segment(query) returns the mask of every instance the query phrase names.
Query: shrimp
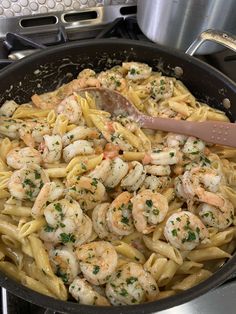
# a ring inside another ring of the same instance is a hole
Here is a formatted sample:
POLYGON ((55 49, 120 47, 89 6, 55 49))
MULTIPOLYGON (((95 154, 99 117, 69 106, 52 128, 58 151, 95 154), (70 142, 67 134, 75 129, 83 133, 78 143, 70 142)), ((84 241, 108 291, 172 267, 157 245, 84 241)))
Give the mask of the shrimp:
POLYGON ((122 160, 121 158, 117 157, 111 161, 111 170, 109 176, 105 181, 104 184, 106 187, 112 188, 118 185, 123 178, 127 173, 129 168, 127 163, 122 160))
POLYGON ((10 101, 5 101, 3 105, 1 105, 0 110, 0 116, 7 117, 12 117, 12 116, 15 111, 19 106, 14 100, 8 100, 10 101))
MULTIPOLYGON (((70 200, 66 199, 62 199, 52 203, 47 206, 44 210, 44 214, 47 224, 46 228, 44 228, 45 231, 50 233, 50 237, 54 239, 56 243, 62 243, 64 244, 75 243, 76 239, 75 237, 75 233, 79 225, 81 225, 83 218, 83 213, 80 207, 79 203, 71 199, 70 200)), ((41 238, 47 242, 47 237, 43 236, 46 234, 41 233, 41 238)))
POLYGON ((94 128, 89 128, 85 126, 79 126, 75 128, 63 135, 62 139, 63 147, 64 147, 74 142, 74 141, 88 139, 94 139, 99 137, 99 132, 94 128))
POLYGON ((58 114, 64 114, 68 119, 70 123, 78 124, 80 122, 82 115, 82 111, 77 99, 76 95, 70 95, 62 100, 60 104, 58 106, 56 110, 58 114))
POLYGON ((144 157, 144 159, 143 163, 151 164, 156 165, 170 165, 177 164, 180 160, 180 151, 179 153, 176 149, 172 149, 168 148, 164 150, 158 150, 151 153, 144 157))
POLYGON ((104 185, 99 181, 95 178, 91 178, 83 176, 77 180, 77 181, 75 185, 68 190, 68 195, 69 195, 78 201, 83 210, 88 210, 92 209, 98 204, 104 201, 106 196, 106 191, 104 185))
POLYGON ((181 178, 180 176, 176 183, 175 187, 176 191, 178 197, 185 199, 193 199, 195 196, 199 201, 208 203, 215 206, 214 199, 218 196, 214 194, 218 191, 221 181, 221 177, 216 170, 210 168, 206 168, 194 167, 190 171, 186 171, 181 178))
POLYGON ((122 179, 121 183, 121 187, 129 191, 135 191, 139 189, 143 182, 145 178, 146 173, 144 168, 142 164, 136 161, 134 161, 130 163, 132 167, 132 168, 126 176, 122 179))
POLYGON ((165 139, 166 141, 166 145, 170 148, 179 148, 179 146, 183 146, 185 143, 187 139, 187 136, 179 134, 168 133, 165 139))
POLYGON ((129 192, 123 192, 114 199, 107 211, 107 224, 110 231, 110 232, 114 233, 119 236, 122 236, 131 234, 134 230, 132 214, 131 209, 132 211, 132 204, 130 200, 132 196, 129 192))
POLYGON ((151 175, 145 178, 143 186, 145 189, 149 189, 153 191, 154 192, 160 192, 164 190, 168 187, 169 187, 172 181, 170 177, 166 176, 159 177, 151 175))
POLYGON ((146 173, 157 176, 169 176, 171 172, 170 167, 169 165, 163 165, 165 166, 157 165, 148 165, 144 167, 146 172, 146 173))
POLYGON ((205 148, 205 143, 201 140, 194 137, 189 137, 185 143, 183 147, 182 152, 186 155, 192 160, 199 158, 200 154, 201 154, 204 152, 205 148))
POLYGON ((58 180, 54 180, 56 181, 46 183, 42 188, 39 193, 36 199, 32 208, 32 215, 35 217, 39 217, 37 216, 43 215, 43 211, 42 211, 47 201, 52 202, 60 198, 63 194, 64 190, 64 186, 62 182, 58 180))
POLYGON ((134 224, 137 230, 144 234, 148 234, 154 231, 156 225, 164 220, 168 211, 168 202, 165 196, 158 193, 155 193, 150 190, 144 190, 132 198, 131 201, 133 205, 132 213, 134 220, 134 224))
POLYGON ((33 103, 37 108, 44 109, 54 109, 58 104, 60 101, 61 100, 58 94, 58 93, 57 89, 56 91, 45 93, 40 95, 36 94, 34 94, 31 98, 31 99, 33 103))
POLYGON ((42 161, 41 154, 35 149, 31 147, 27 147, 21 148, 17 147, 9 151, 9 152, 6 157, 6 161, 9 166, 15 169, 20 169, 26 165, 29 164, 33 164, 40 165, 42 161))
POLYGON ((98 165, 97 165, 95 169, 91 171, 88 175, 88 177, 97 179, 104 183, 104 182, 108 177, 110 175, 111 167, 111 160, 109 159, 105 159, 98 165))
POLYGON ((80 225, 78 225, 75 235, 75 241, 74 246, 77 247, 83 244, 88 241, 91 236, 93 231, 92 228, 92 222, 90 218, 87 215, 83 214, 83 216, 82 221, 80 225))
POLYGON ((21 127, 22 123, 22 121, 15 119, 10 118, 6 119, 7 118, 1 118, 0 121, 0 133, 1 135, 9 137, 11 139, 18 139, 19 137, 19 131, 21 127))
POLYGON ((62 279, 65 284, 70 284, 80 272, 80 270, 76 255, 72 250, 73 249, 64 246, 60 246, 62 247, 52 248, 49 252, 49 256, 50 262, 54 271, 56 275, 62 279))
POLYGON ((123 77, 119 72, 115 72, 111 70, 107 70, 109 71, 101 72, 98 76, 98 80, 101 84, 101 86, 107 88, 120 91, 125 88, 127 84, 125 79, 123 77))
POLYGON ((74 157, 78 155, 89 155, 94 154, 93 143, 86 140, 78 140, 73 143, 67 146, 63 149, 63 157, 65 161, 66 162, 68 163, 74 157))
POLYGON ((125 70, 128 70, 128 73, 126 77, 127 78, 133 81, 141 80, 142 79, 146 79, 149 77, 150 77, 152 70, 153 69, 146 64, 135 62, 124 62, 123 61, 122 66, 125 70))
POLYGON ((83 304, 89 305, 104 306, 109 306, 110 304, 106 298, 93 289, 93 287, 89 284, 85 278, 76 277, 70 285, 69 287, 69 291, 72 296, 76 299, 78 303, 83 304))
POLYGON ((40 144, 43 140, 43 136, 45 135, 49 135, 51 132, 49 125, 45 122, 26 121, 22 124, 20 129, 19 130, 19 135, 26 145, 31 147, 35 147, 36 144, 40 144))
POLYGON ((86 279, 91 283, 95 285, 100 285, 108 282, 112 274, 115 270, 117 265, 117 261, 118 257, 115 248, 109 242, 103 241, 98 241, 82 245, 76 249, 77 256, 80 264, 81 271, 86 279))
POLYGON ((49 182, 49 179, 43 169, 39 166, 35 164, 28 164, 19 170, 13 172, 12 176, 11 176, 8 184, 8 188, 11 195, 16 198, 22 200, 29 200, 34 201, 45 183, 49 182))
POLYGON ((42 157, 44 162, 47 163, 54 163, 60 160, 62 151, 62 141, 61 136, 57 135, 44 135, 43 137, 44 141, 45 142, 41 143, 40 148, 42 151, 42 157))
POLYGON ((96 76, 96 72, 91 69, 87 68, 83 70, 79 73, 77 78, 79 79, 84 78, 82 79, 94 78, 96 76))
POLYGON ((198 213, 203 223, 209 226, 218 228, 221 230, 225 229, 231 225, 233 221, 234 217, 234 207, 230 201, 221 196, 222 202, 219 203, 219 206, 213 206, 206 203, 203 203, 199 205, 198 209, 198 213))
POLYGON ((168 219, 164 228, 164 235, 167 241, 171 243, 171 245, 179 249, 188 251, 192 250, 202 242, 202 243, 206 242, 209 237, 209 234, 207 229, 198 217, 190 212, 186 211, 182 211, 177 213, 172 214, 168 219))
POLYGON ((107 238, 109 234, 109 230, 107 225, 106 218, 107 211, 110 205, 110 203, 103 203, 98 205, 93 209, 92 216, 93 227, 96 233, 100 239, 102 239, 107 238))
POLYGON ((164 77, 159 77, 154 79, 146 85, 146 89, 150 91, 151 96, 156 100, 154 101, 158 101, 162 99, 166 99, 172 97, 174 89, 174 85, 173 80, 172 78, 164 77))
POLYGON ((159 289, 155 280, 150 273, 145 271, 142 265, 135 263, 131 262, 123 265, 119 268, 116 271, 112 276, 110 281, 106 284, 106 295, 113 306, 114 305, 127 305, 138 304, 147 301, 152 301, 156 300, 159 293, 159 289))

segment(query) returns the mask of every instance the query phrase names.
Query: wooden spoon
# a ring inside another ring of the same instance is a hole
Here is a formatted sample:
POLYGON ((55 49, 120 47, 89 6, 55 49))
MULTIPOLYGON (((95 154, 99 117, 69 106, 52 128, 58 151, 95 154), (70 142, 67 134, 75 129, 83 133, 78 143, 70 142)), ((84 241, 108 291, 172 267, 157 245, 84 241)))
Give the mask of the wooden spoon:
POLYGON ((154 129, 197 137, 207 142, 227 146, 236 147, 236 124, 227 122, 213 121, 196 122, 166 118, 153 117, 145 115, 137 110, 124 96, 119 93, 109 89, 103 88, 92 88, 81 89, 78 94, 83 94, 87 91, 95 97, 97 102, 102 109, 110 113, 114 116, 121 115, 127 115, 139 124, 143 128, 154 129))

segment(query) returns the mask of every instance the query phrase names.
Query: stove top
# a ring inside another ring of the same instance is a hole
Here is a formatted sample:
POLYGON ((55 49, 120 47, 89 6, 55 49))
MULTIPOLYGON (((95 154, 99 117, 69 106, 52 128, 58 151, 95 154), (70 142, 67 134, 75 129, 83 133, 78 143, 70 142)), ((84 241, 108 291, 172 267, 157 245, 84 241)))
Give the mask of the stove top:
MULTIPOLYGON (((19 59, 46 47, 53 45, 59 45, 70 41, 97 38, 122 38, 134 40, 149 41, 139 28, 136 19, 136 6, 132 5, 116 5, 112 6, 96 7, 71 13, 67 11, 69 19, 67 23, 63 23, 65 16, 63 12, 58 12, 53 15, 36 15, 36 18, 29 17, 24 20, 26 21, 25 27, 18 27, 21 20, 17 18, 9 19, 0 19, 0 70, 19 59), (53 23, 53 16, 61 23, 53 23), (49 26, 44 25, 49 22, 49 26)), ((232 279, 220 287, 199 298, 180 306, 164 311, 158 313, 162 314, 199 314, 221 314, 226 311, 227 314, 234 314, 236 307, 236 280, 232 279)), ((29 303, 11 294, 2 288, 0 300, 3 314, 55 314, 53 311, 45 309, 29 303)), ((218 69, 236 82, 236 54, 227 49, 215 54, 202 56, 198 56, 198 58, 218 69)))

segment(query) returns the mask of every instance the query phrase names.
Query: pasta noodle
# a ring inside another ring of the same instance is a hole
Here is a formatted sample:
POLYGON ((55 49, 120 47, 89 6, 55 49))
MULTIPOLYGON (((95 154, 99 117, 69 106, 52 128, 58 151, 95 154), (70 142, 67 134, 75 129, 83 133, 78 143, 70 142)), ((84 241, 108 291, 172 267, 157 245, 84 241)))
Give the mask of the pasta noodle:
POLYGON ((167 298, 193 287, 208 278, 231 258, 236 249, 236 149, 207 143, 197 138, 155 130, 141 128, 138 121, 120 110, 115 115, 103 110, 102 100, 93 91, 83 90, 89 87, 112 89, 123 95, 142 113, 150 116, 192 121, 229 121, 224 113, 198 101, 181 81, 154 71, 148 65, 134 62, 125 62, 118 66, 96 74, 93 69, 85 69, 72 81, 51 92, 32 96, 32 102, 20 105, 12 101, 5 103, 0 112, 0 270, 23 285, 40 293, 64 301, 73 298, 82 304, 95 305, 129 305, 167 298))

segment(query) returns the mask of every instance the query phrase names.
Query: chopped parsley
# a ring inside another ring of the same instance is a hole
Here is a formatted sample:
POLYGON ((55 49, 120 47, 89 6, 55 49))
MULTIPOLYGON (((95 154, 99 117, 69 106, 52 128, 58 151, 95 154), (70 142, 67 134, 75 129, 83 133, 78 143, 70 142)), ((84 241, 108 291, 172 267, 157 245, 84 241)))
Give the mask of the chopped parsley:
POLYGON ((58 212, 62 212, 62 208, 60 203, 58 203, 54 204, 55 211, 56 209, 58 212))
POLYGON ((54 228, 48 225, 47 224, 44 228, 44 231, 47 232, 53 232, 54 230, 54 228))
POLYGON ((206 165, 211 164, 211 162, 208 158, 204 156, 200 156, 200 161, 201 161, 203 166, 208 166, 206 165))
POLYGON ((81 168, 86 171, 87 169, 86 165, 83 163, 81 163, 81 168))
POLYGON ((173 236, 177 236, 177 230, 175 229, 174 228, 171 232, 173 236))
POLYGON ((122 288, 120 294, 120 295, 125 297, 128 296, 128 293, 126 289, 122 288))
POLYGON ((174 152, 170 152, 169 154, 171 158, 174 157, 175 153, 174 152))
POLYGON ((67 283, 69 279, 67 274, 63 272, 59 266, 57 266, 56 275, 62 279, 62 280, 65 284, 67 283))
POLYGON ((98 181, 95 177, 94 179, 93 177, 91 185, 97 188, 98 181))
POLYGON ((199 235, 200 231, 200 228, 198 227, 197 226, 196 231, 199 235))
POLYGON ((75 241, 75 236, 71 233, 67 234, 65 233, 61 233, 60 236, 61 242, 65 244, 66 243, 72 242, 73 244, 75 241))
POLYGON ((33 188, 37 187, 36 186, 30 179, 26 179, 23 181, 23 185, 26 186, 27 185, 33 188))
POLYGON ((131 70, 130 68, 130 74, 133 75, 137 72, 136 71, 133 67, 131 70))
POLYGON ((26 194, 31 200, 33 196, 33 192, 31 191, 26 191, 26 194))
POLYGON ((132 277, 132 276, 128 278, 127 277, 126 281, 128 285, 131 284, 132 284, 137 281, 137 278, 136 277, 132 277))
POLYGON ((95 275, 99 273, 98 272, 100 271, 100 266, 96 265, 94 265, 93 271, 93 275, 94 273, 95 275))
POLYGON ((196 240, 196 236, 194 232, 192 231, 188 231, 188 235, 184 240, 183 238, 182 243, 186 242, 190 242, 196 240))
POLYGON ((159 210, 156 208, 154 208, 152 212, 153 212, 154 215, 159 215, 159 210))
POLYGON ((34 171, 35 175, 35 179, 40 179, 41 178, 41 174, 36 170, 34 171))
POLYGON ((124 224, 129 225, 129 219, 127 217, 123 216, 122 215, 121 222, 124 224))
POLYGON ((148 207, 152 207, 153 205, 153 204, 152 200, 146 200, 146 204, 148 207))

